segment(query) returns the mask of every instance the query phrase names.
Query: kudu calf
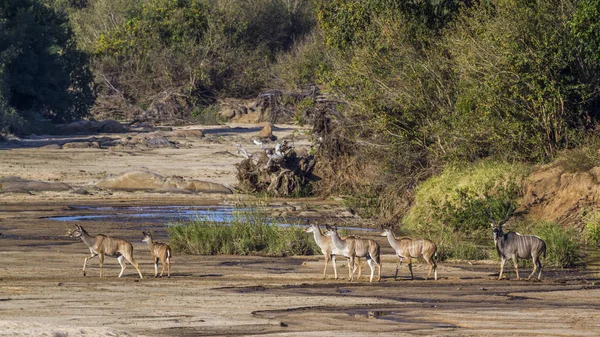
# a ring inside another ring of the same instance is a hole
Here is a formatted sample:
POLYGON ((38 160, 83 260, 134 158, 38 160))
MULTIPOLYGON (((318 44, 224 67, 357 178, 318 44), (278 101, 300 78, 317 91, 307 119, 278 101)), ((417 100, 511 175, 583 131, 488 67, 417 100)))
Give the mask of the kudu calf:
POLYGON ((76 225, 76 230, 70 230, 68 234, 71 237, 81 238, 83 242, 87 245, 92 256, 85 258, 83 268, 83 275, 86 276, 86 267, 87 261, 99 255, 99 261, 100 277, 102 277, 102 269, 105 255, 116 258, 121 266, 121 271, 118 277, 121 277, 126 267, 123 259, 125 259, 135 267, 140 277, 143 278, 141 271, 139 269, 138 264, 133 257, 133 247, 131 243, 123 239, 113 238, 100 234, 93 236, 89 235, 82 226, 76 225))
POLYGON ((534 267, 528 278, 528 281, 538 269, 539 271, 537 279, 540 280, 542 271, 542 264, 540 260, 540 256, 546 257, 546 244, 542 239, 537 236, 531 235, 524 235, 514 232, 503 233, 502 226, 509 218, 510 209, 506 217, 499 222, 495 222, 490 213, 489 219, 493 230, 493 236, 497 253, 502 258, 500 272, 498 280, 502 279, 504 265, 507 259, 512 259, 515 268, 517 281, 519 280, 518 263, 518 259, 532 259, 534 267))
POLYGON ((386 236, 390 245, 394 250, 399 259, 399 263, 396 269, 394 279, 397 278, 398 271, 403 260, 406 259, 411 275, 411 279, 414 279, 412 267, 412 262, 411 258, 421 257, 426 261, 430 268, 426 278, 427 281, 432 271, 434 272, 434 279, 437 280, 437 266, 434 257, 436 253, 437 247, 434 243, 429 240, 423 239, 415 239, 404 237, 397 240, 391 229, 387 228, 379 235, 386 236))
MULTIPOLYGON (((380 247, 378 243, 371 239, 364 239, 352 237, 349 237, 345 239, 341 239, 336 228, 329 228, 325 235, 331 237, 333 244, 341 253, 345 257, 349 260, 348 266, 349 274, 349 280, 353 282, 353 275, 355 270, 354 266, 356 258, 365 257, 371 270, 370 281, 373 282, 375 264, 378 268, 378 281, 380 281, 381 275, 380 247)), ((359 266, 359 276, 360 274, 360 264, 359 266)))
POLYGON ((142 241, 148 244, 154 262, 155 270, 155 279, 158 275, 158 261, 160 261, 162 265, 162 269, 160 275, 162 278, 166 265, 168 270, 168 276, 170 279, 171 249, 167 244, 159 242, 153 241, 151 232, 142 232, 144 236, 142 241))
MULTIPOLYGON (((342 251, 338 249, 332 242, 332 238, 327 236, 323 235, 318 224, 307 222, 308 226, 305 231, 307 233, 313 233, 314 239, 316 243, 319 247, 324 255, 325 261, 323 275, 323 279, 327 278, 326 277, 327 265, 329 260, 331 259, 333 266, 334 272, 334 276, 336 280, 338 279, 336 263, 336 255, 344 256, 343 255, 342 251)), ((360 258, 357 258, 356 263, 360 265, 360 258)), ((358 276, 360 279, 360 271, 358 276)), ((355 265, 354 270, 357 269, 355 265)))

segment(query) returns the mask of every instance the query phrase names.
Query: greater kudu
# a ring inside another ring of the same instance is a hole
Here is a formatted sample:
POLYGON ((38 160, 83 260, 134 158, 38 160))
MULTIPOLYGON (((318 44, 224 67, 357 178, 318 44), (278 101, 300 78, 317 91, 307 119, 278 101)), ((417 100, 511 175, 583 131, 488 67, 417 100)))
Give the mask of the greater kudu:
POLYGON ((68 234, 71 237, 81 238, 84 243, 88 246, 91 256, 85 258, 83 268, 83 275, 86 276, 86 267, 87 261, 99 255, 99 268, 100 277, 102 277, 102 269, 105 255, 116 258, 121 266, 121 271, 118 277, 121 277, 126 267, 126 266, 123 260, 124 258, 136 268, 141 279, 143 276, 139 269, 138 264, 133 257, 133 247, 131 243, 123 239, 113 238, 100 234, 93 236, 89 235, 85 229, 79 225, 76 225, 76 230, 70 230, 68 234))

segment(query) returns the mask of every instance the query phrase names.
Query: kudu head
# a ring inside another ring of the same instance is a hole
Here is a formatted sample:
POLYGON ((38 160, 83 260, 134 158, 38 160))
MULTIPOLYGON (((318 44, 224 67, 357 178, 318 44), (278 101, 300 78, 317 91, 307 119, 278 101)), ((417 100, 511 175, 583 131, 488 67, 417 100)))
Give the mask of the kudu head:
POLYGON ((333 236, 336 232, 337 234, 337 227, 332 227, 328 225, 326 225, 326 227, 327 231, 322 235, 329 236, 333 236))
POLYGON ((143 236, 142 242, 147 243, 152 243, 152 235, 150 231, 146 232, 147 231, 143 231, 142 233, 144 237, 143 236))
POLYGON ((76 238, 80 238, 83 234, 84 231, 82 227, 78 225, 74 225, 76 226, 75 229, 68 229, 67 232, 66 236, 76 238))
POLYGON ((393 234, 391 227, 383 227, 382 229, 382 233, 381 231, 380 236, 385 237, 389 235, 391 233, 393 234))
POLYGON ((379 224, 379 228, 383 231, 380 234, 380 236, 385 237, 389 235, 391 233, 393 236, 392 222, 390 221, 386 222, 384 222, 379 224))
POLYGON ((307 228, 305 228, 305 232, 308 233, 312 233, 316 231, 319 231, 319 227, 318 224, 314 223, 310 223, 310 220, 307 220, 307 228))
POLYGON ((507 212, 504 218, 501 220, 497 222, 494 219, 490 209, 489 208, 487 209, 490 223, 492 228, 493 236, 494 241, 497 242, 499 238, 504 236, 503 229, 502 231, 502 226, 508 221, 514 210, 514 208, 512 207, 508 207, 507 212))

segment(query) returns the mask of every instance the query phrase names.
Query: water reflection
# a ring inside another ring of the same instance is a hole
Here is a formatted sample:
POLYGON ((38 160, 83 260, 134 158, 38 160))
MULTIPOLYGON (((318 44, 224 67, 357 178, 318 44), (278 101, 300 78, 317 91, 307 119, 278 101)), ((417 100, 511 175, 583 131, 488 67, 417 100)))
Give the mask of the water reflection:
POLYGON ((225 206, 155 206, 125 207, 109 207, 70 206, 73 211, 83 211, 101 214, 89 214, 67 215, 47 218, 50 220, 78 222, 79 221, 101 221, 124 222, 145 222, 162 223, 187 222, 199 219, 208 219, 215 222, 230 222, 233 218, 233 211, 244 211, 244 209, 225 206))
MULTIPOLYGON (((50 220, 75 222, 98 221, 122 222, 168 224, 169 223, 186 223, 196 220, 203 219, 214 222, 226 224, 230 223, 234 220, 235 212, 245 213, 247 214, 252 212, 255 208, 250 208, 226 206, 143 206, 125 207, 103 206, 70 206, 70 211, 79 214, 52 217, 46 218, 50 220)), ((274 222, 283 227, 294 226, 305 226, 305 218, 290 217, 286 218, 274 218, 268 217, 266 221, 274 222)), ((344 227, 344 229, 356 231, 376 231, 375 229, 371 229, 356 227, 344 227)))

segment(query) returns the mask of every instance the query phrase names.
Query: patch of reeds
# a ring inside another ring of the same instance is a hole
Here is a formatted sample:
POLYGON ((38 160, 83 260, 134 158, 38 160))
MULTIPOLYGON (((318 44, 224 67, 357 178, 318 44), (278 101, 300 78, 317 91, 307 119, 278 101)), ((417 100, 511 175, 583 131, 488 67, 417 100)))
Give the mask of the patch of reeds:
POLYGON ((311 255, 319 250, 314 241, 312 235, 307 235, 300 226, 293 226, 284 227, 276 221, 268 217, 266 210, 256 207, 239 207, 232 212, 232 220, 227 223, 215 221, 210 216, 196 219, 188 222, 170 224, 167 229, 170 239, 170 245, 176 251, 190 254, 211 255, 223 254, 283 256, 292 255, 311 255))

